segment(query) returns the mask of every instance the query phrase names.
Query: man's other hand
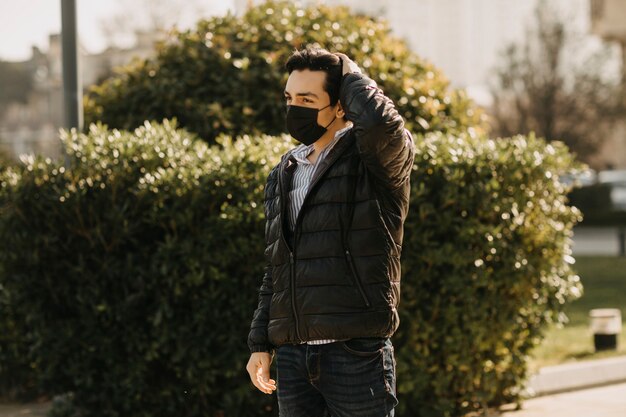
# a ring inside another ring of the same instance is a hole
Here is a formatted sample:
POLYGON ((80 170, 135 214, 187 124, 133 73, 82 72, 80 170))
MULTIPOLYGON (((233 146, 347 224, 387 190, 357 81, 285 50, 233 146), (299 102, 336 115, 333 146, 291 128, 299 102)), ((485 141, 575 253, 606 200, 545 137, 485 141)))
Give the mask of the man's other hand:
POLYGON ((335 53, 335 55, 339 57, 342 61, 343 66, 342 67, 342 75, 344 75, 348 73, 361 73, 361 71, 357 64, 351 60, 348 56, 342 53, 335 53))
POLYGON ((270 365, 272 361, 272 355, 267 352, 253 352, 250 357, 249 361, 246 368, 253 384, 261 391, 267 394, 271 394, 276 388, 276 381, 270 378, 270 365))

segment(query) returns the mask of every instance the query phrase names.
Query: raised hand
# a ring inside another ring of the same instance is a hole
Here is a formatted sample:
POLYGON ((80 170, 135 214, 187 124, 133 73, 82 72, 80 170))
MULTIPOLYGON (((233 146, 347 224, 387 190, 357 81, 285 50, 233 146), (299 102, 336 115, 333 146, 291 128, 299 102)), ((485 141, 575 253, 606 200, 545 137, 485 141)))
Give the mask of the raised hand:
POLYGON ((361 73, 361 71, 357 64, 353 61, 346 55, 342 53, 335 53, 335 55, 339 57, 342 61, 343 65, 342 70, 342 75, 344 75, 348 73, 361 73))

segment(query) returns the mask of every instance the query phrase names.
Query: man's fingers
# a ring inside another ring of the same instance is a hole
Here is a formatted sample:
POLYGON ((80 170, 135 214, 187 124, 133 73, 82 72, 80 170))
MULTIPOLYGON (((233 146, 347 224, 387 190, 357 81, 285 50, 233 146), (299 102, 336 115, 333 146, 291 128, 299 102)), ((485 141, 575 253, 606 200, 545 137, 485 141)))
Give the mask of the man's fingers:
POLYGON ((342 74, 344 74, 352 72, 361 73, 361 71, 357 64, 353 61, 346 55, 342 53, 338 52, 334 54, 339 57, 342 61, 342 74))
POLYGON ((273 389, 272 390, 272 386, 266 383, 259 378, 258 375, 254 375, 253 373, 250 373, 250 377, 251 381, 256 388, 263 392, 267 394, 271 394, 273 389))
POLYGON ((257 378, 255 385, 261 391, 267 394, 271 394, 275 389, 276 391, 276 387, 275 385, 271 385, 268 383, 266 383, 260 379, 257 378))
POLYGON ((273 390, 276 386, 276 382, 275 380, 270 378, 266 381, 263 379, 263 377, 258 376, 257 379, 261 385, 267 388, 272 388, 273 390))
POLYGON ((261 385, 263 388, 272 390, 276 388, 274 380, 269 378, 269 371, 264 371, 264 368, 259 368, 257 371, 257 380, 261 385))
POLYGON ((260 391, 267 394, 272 394, 275 389, 276 388, 271 387, 267 387, 263 385, 262 385, 260 381, 258 381, 258 385, 257 386, 260 391))
POLYGON ((259 385, 261 390, 266 393, 271 394, 276 388, 275 382, 272 380, 268 380, 273 382, 264 382, 262 379, 258 379, 257 381, 259 385))

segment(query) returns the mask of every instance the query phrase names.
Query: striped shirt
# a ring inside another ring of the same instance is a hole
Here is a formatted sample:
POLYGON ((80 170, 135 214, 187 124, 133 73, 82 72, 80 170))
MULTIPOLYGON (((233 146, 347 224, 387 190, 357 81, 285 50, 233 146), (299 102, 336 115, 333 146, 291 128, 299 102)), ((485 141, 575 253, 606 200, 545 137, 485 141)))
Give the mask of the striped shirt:
MULTIPOLYGON (((293 150, 292 154, 295 158, 297 162, 293 175, 292 188, 289 192, 289 204, 288 209, 289 225, 292 231, 293 231, 298 214, 308 190, 309 184, 312 177, 319 164, 328 153, 345 133, 353 126, 350 122, 347 126, 337 131, 333 139, 319 154, 315 162, 310 162, 307 158, 314 150, 313 144, 309 145, 302 144, 293 150)), ((337 339, 320 339, 301 342, 316 345, 329 343, 337 341, 337 339)))

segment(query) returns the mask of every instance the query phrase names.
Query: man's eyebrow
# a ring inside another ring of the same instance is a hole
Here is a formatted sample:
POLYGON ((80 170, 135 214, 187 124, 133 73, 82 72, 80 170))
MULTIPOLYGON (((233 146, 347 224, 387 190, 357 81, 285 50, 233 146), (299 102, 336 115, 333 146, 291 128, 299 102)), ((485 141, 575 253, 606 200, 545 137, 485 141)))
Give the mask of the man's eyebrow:
MULTIPOLYGON (((296 93, 296 96, 311 96, 316 98, 320 98, 317 95, 311 92, 304 92, 300 93, 296 93)), ((291 95, 286 91, 284 91, 284 95, 291 95)))

